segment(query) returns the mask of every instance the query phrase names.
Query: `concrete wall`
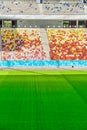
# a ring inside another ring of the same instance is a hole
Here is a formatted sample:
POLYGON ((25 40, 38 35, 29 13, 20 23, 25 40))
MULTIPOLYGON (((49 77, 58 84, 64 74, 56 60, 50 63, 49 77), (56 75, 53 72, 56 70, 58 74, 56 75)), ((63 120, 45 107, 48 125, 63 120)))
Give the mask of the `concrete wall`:
POLYGON ((43 28, 50 27, 54 27, 54 28, 59 26, 62 27, 63 27, 63 23, 62 20, 18 20, 17 23, 18 27, 33 27, 37 28, 35 27, 43 28))

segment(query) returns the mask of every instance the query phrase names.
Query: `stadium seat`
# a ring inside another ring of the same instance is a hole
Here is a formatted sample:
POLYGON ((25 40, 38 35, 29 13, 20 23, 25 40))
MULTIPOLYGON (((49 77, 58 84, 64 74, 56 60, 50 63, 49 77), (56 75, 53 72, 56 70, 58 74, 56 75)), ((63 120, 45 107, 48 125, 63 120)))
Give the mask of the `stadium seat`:
POLYGON ((21 0, 17 1, 13 1, 15 0, 9 1, 5 1, 7 0, 3 1, 0 1, 0 14, 4 15, 2 14, 9 15, 18 15, 16 14, 21 15, 36 14, 40 14, 40 10, 39 9, 38 4, 35 3, 35 2, 24 0, 26 1, 19 1, 21 0))
POLYGON ((2 60, 42 60, 46 59, 46 55, 44 50, 40 36, 40 30, 38 29, 35 30, 35 29, 8 29, 9 30, 5 29, 2 29, 1 31, 2 47, 2 60))
POLYGON ((50 52, 50 56, 52 60, 87 60, 87 31, 84 29, 48 29, 47 31, 49 40, 50 52))
POLYGON ((83 3, 65 3, 61 2, 63 3, 58 3, 54 4, 56 3, 52 4, 53 3, 49 4, 43 4, 43 10, 44 14, 85 14, 85 10, 84 5, 83 3))
POLYGON ((33 1, 32 3, 32 1, 24 0, 25 1, 21 0, 17 1, 18 0, 13 0, 9 1, 5 0, 4 1, 0 1, 0 14, 11 15, 24 15, 39 14, 43 14, 41 13, 46 14, 85 14, 86 12, 85 8, 83 3, 77 1, 73 2, 68 1, 70 2, 68 2, 64 1, 66 2, 61 2, 61 4, 58 0, 57 4, 55 1, 54 3, 47 1, 49 2, 45 2, 45 4, 39 5, 41 4, 37 4, 33 1))

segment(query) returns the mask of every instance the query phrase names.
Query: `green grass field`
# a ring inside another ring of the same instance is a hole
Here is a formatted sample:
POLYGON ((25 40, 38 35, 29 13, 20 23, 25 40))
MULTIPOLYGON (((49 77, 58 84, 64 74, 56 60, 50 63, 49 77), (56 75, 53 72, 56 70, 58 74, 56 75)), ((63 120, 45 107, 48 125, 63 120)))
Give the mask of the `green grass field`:
POLYGON ((32 70, 31 71, 9 70, 1 70, 0 73, 0 130, 87 130, 87 71, 69 71, 63 70, 59 71, 48 71, 40 70, 36 71, 32 70))

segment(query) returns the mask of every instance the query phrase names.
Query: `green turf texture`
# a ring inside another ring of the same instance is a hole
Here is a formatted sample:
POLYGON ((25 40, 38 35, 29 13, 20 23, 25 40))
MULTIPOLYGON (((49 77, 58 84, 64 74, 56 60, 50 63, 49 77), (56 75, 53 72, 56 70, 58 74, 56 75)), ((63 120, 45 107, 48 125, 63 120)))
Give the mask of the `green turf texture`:
POLYGON ((33 70, 29 71, 5 70, 1 70, 0 73, 0 130, 87 130, 87 71, 42 71, 44 70, 35 71, 33 70))

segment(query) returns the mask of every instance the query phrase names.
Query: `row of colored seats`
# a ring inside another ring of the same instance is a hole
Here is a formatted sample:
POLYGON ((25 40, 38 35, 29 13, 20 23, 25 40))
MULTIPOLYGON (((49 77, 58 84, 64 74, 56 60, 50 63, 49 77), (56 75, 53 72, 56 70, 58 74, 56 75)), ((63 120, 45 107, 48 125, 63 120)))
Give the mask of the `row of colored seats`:
POLYGON ((34 30, 36 29, 31 30, 33 29, 29 30, 31 29, 2 29, 1 32, 2 48, 2 60, 42 60, 46 59, 46 56, 43 45, 42 46, 42 42, 40 36, 40 30, 38 29, 34 30))
POLYGON ((52 60, 87 60, 87 33, 85 29, 48 29, 47 31, 49 40, 50 52, 50 56, 52 60))
MULTIPOLYGON (((43 46, 40 34, 40 29, 1 29, 2 50, 2 60, 45 60, 47 59, 46 50, 44 50, 44 46, 43 46)), ((49 42, 50 52, 50 58, 53 60, 87 60, 87 33, 86 29, 47 29, 47 33, 49 42)))

